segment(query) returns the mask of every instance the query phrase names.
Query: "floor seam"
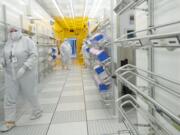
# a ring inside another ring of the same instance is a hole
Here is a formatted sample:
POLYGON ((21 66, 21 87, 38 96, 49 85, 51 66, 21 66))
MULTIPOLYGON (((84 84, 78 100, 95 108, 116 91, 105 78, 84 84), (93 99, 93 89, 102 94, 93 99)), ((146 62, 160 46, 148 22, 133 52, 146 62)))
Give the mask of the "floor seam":
POLYGON ((48 135, 49 130, 51 125, 52 125, 52 122, 56 112, 58 106, 61 98, 62 96, 62 94, 64 90, 65 85, 67 81, 67 79, 69 75, 69 73, 68 73, 65 81, 63 85, 62 89, 60 93, 59 98, 58 100, 54 111, 50 122, 49 124, 45 135, 48 135))
POLYGON ((83 75, 82 69, 81 67, 81 77, 83 89, 84 101, 85 106, 86 120, 87 131, 87 135, 89 135, 89 128, 88 123, 88 119, 87 116, 88 118, 87 114, 86 101, 85 93, 84 84, 83 77, 82 73, 83 75))

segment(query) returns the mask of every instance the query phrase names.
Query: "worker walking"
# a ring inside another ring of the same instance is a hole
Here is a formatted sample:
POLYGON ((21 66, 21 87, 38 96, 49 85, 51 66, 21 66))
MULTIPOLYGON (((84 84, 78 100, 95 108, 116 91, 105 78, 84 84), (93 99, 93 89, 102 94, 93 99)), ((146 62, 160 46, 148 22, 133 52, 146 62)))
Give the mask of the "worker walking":
POLYGON ((86 68, 90 66, 90 55, 88 51, 89 47, 88 49, 87 43, 85 40, 82 47, 82 52, 84 61, 85 67, 86 68))
POLYGON ((28 100, 30 103, 32 107, 32 114, 30 117, 31 121, 32 120, 36 119, 42 116, 42 112, 37 96, 37 60, 38 55, 37 52, 37 48, 33 41, 29 38, 22 35, 22 33, 20 29, 15 27, 11 27, 13 28, 10 28, 9 33, 8 40, 4 48, 3 54, 3 58, 1 63, 3 66, 5 70, 5 84, 6 88, 4 100, 5 121, 3 125, 1 126, 0 127, 0 132, 4 132, 8 131, 14 127, 15 127, 16 113, 16 103, 19 92, 22 92, 23 96, 25 96, 24 98, 28 100))
POLYGON ((65 40, 62 44, 60 48, 60 52, 62 64, 62 68, 65 69, 67 69, 68 71, 69 67, 69 66, 71 62, 71 55, 72 51, 71 46, 67 40, 65 40))

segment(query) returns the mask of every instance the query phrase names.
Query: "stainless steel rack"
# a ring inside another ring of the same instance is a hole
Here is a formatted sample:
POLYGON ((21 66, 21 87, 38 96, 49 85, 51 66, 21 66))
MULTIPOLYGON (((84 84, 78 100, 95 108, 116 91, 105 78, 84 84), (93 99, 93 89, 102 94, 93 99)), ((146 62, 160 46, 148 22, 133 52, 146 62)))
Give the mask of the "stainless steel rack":
MULTIPOLYGON (((144 70, 133 65, 129 64, 119 68, 115 71, 115 73, 117 77, 117 83, 122 83, 124 84, 131 90, 135 93, 137 97, 141 98, 145 103, 153 108, 156 112, 157 113, 164 117, 163 118, 168 121, 167 122, 173 126, 175 125, 179 125, 180 127, 180 117, 173 113, 168 109, 153 98, 148 95, 145 94, 135 83, 131 82, 129 78, 132 78, 132 75, 136 77, 138 77, 151 84, 154 86, 158 87, 172 95, 179 98, 180 97, 180 93, 178 91, 168 87, 164 85, 167 84, 171 84, 180 87, 180 83, 169 79, 168 78, 154 73, 149 71, 144 70), (160 114, 165 114, 163 115, 160 114)), ((138 111, 140 112, 141 116, 145 116, 144 118, 149 121, 149 123, 155 132, 156 131, 158 134, 163 134, 161 135, 168 134, 166 135, 172 134, 159 122, 155 120, 157 119, 142 108, 140 109, 139 110, 140 106, 134 96, 128 95, 126 95, 121 97, 116 102, 120 104, 120 106, 119 110, 128 123, 129 127, 134 133, 135 130, 135 134, 140 134, 135 128, 135 127, 131 122, 126 113, 128 113, 123 110, 123 106, 130 104, 138 111), (123 102, 124 98, 125 100, 126 98, 130 98, 132 100, 125 101, 123 102), (162 131, 162 133, 157 132, 162 131)))

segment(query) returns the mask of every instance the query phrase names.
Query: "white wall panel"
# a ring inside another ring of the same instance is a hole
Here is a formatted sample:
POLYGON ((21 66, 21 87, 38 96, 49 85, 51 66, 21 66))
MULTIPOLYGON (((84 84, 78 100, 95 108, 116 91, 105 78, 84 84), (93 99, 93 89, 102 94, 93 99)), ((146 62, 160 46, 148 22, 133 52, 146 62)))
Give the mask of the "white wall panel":
MULTIPOLYGON (((155 72, 162 75, 162 76, 166 76, 171 79, 180 82, 180 49, 175 49, 177 50, 170 51, 166 49, 159 48, 154 50, 154 68, 155 72)), ((155 0, 155 12, 154 20, 155 26, 165 24, 170 22, 179 21, 180 19, 180 13, 179 15, 180 9, 180 1, 178 0, 155 0)), ((170 110, 177 115, 180 115, 180 99, 174 96, 173 96, 166 92, 158 88, 155 88, 155 99, 161 104, 170 110)), ((137 11, 136 14, 136 30, 140 30, 146 28, 147 28, 147 15, 146 13, 141 11, 137 11)), ((137 66, 142 68, 147 69, 148 65, 147 53, 142 50, 137 50, 136 53, 136 64, 137 66)), ((156 30, 155 33, 157 34, 162 33, 160 34, 174 32, 179 32, 180 30, 180 24, 177 25, 171 26, 170 26, 156 30)), ((172 131, 173 135, 179 135, 180 133, 180 132, 168 124, 168 122, 163 119, 158 115, 157 114, 158 119, 170 130, 172 131)), ((169 83, 165 83, 160 80, 158 80, 173 89, 176 89, 179 93, 180 91, 180 87, 173 85, 169 83)), ((141 33, 136 36, 141 36, 146 35, 146 33, 141 33)), ((144 83, 141 81, 137 80, 137 84, 139 84, 144 83)))

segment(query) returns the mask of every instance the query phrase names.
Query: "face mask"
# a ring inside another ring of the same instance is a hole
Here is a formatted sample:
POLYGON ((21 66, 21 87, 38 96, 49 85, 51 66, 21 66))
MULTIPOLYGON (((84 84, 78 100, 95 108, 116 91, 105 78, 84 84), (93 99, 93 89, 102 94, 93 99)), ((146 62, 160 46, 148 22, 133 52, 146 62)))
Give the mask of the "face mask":
POLYGON ((14 32, 10 33, 10 36, 11 40, 15 41, 16 40, 20 39, 21 35, 21 33, 19 32, 14 32))

